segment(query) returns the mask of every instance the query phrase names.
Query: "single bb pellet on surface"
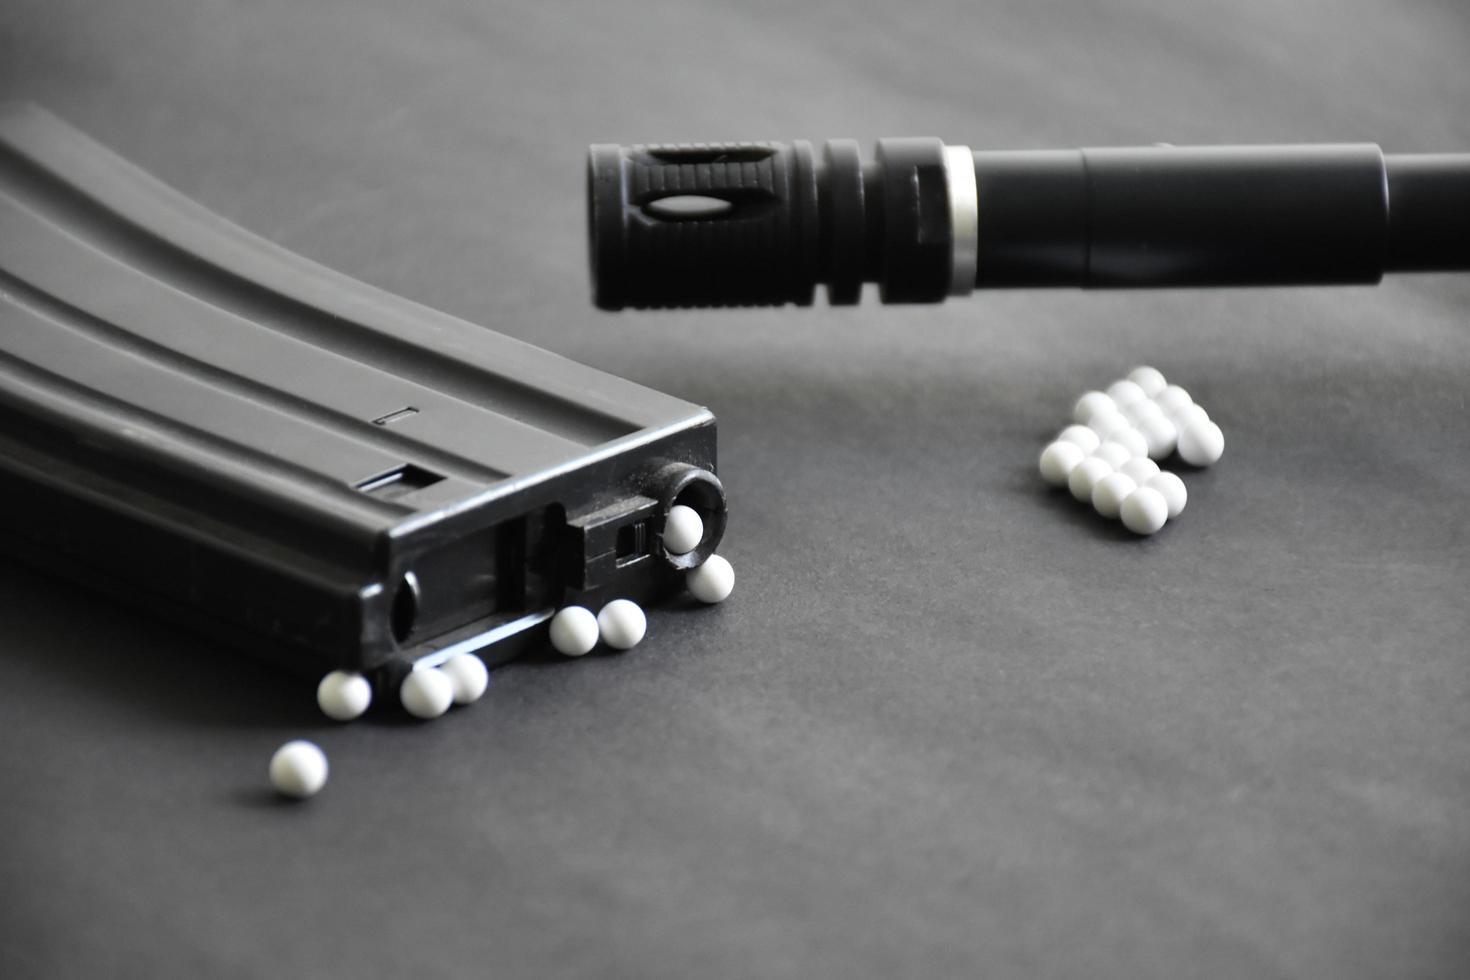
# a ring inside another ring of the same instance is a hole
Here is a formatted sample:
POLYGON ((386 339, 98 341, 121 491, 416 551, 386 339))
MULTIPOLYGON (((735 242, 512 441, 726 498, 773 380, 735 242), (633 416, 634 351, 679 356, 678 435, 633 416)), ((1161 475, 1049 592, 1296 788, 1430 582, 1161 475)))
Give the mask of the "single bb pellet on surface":
POLYGON ((687 572, 686 584, 691 594, 699 601, 709 604, 722 603, 732 593, 735 580, 733 569, 729 562, 719 555, 710 555, 703 564, 687 572))
POLYGON ((332 671, 323 677, 318 685, 316 693, 318 706, 327 717, 337 721, 348 721, 358 718, 368 710, 372 701, 372 685, 361 673, 346 671, 332 671))
POLYGON ((598 615, 597 620, 601 642, 616 650, 627 650, 638 644, 645 636, 647 625, 646 615, 639 605, 627 599, 615 599, 607 604, 598 615))
POLYGON ((473 653, 460 653, 449 659, 439 668, 450 679, 453 690, 453 702, 461 706, 476 702, 483 696, 489 685, 489 673, 483 661, 473 653))
POLYGON ((450 677, 439 668, 423 667, 411 670, 402 681, 399 691, 400 702, 406 711, 414 717, 423 720, 435 719, 447 712, 454 700, 454 685, 450 677))
POLYGON ((326 756, 318 746, 308 740, 292 740, 279 747, 270 760, 268 771, 269 779, 276 792, 284 796, 295 799, 307 799, 317 794, 324 786, 328 779, 329 767, 326 756))
POLYGON ((553 618, 550 625, 550 641, 557 652, 567 656, 582 656, 594 649, 599 639, 599 628, 597 617, 589 610, 580 606, 569 606, 559 611, 553 618))

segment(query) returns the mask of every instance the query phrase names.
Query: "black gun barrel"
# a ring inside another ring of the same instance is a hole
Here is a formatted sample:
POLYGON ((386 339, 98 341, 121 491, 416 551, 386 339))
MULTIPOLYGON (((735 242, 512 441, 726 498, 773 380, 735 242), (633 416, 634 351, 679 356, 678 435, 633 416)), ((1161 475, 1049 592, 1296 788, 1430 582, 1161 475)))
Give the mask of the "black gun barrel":
POLYGON ((863 282, 876 282, 884 303, 935 302, 979 288, 1065 286, 1092 288, 1377 283, 1385 272, 1470 270, 1470 154, 1387 155, 1373 144, 1196 147, 1160 146, 1049 151, 974 151, 931 139, 883 139, 868 160, 852 140, 830 140, 818 151, 808 142, 592 146, 589 161, 589 222, 594 300, 603 309, 810 304, 820 282, 833 304, 857 303, 863 282))

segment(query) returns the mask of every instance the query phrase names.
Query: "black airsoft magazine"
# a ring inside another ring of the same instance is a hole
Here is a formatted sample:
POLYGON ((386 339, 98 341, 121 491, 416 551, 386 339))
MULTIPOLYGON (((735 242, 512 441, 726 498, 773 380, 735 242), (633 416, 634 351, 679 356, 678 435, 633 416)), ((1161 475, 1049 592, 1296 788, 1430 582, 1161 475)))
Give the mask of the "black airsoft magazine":
POLYGON ((571 602, 596 607, 617 596, 650 603, 681 589, 683 572, 714 552, 724 528, 726 500, 716 475, 716 425, 709 411, 348 279, 247 233, 174 192, 36 106, 0 108, 0 549, 206 631, 215 638, 317 673, 333 667, 374 672, 385 683, 414 663, 474 650, 493 666, 542 638, 554 610, 571 602), (661 546, 664 517, 676 501, 700 511, 707 533, 693 553, 672 556, 661 546))

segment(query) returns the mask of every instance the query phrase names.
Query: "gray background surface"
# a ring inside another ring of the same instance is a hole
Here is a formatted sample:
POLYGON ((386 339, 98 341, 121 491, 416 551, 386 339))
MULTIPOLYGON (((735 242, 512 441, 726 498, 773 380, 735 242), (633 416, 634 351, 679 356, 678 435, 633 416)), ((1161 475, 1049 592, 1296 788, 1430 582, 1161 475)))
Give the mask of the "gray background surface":
POLYGON ((589 141, 927 136, 997 148, 1176 142, 1374 140, 1395 151, 1470 150, 1470 11, 1463 2, 783 3, 577 3, 4 0, 0 7, 0 95, 37 99, 191 196, 257 233, 364 280, 714 408, 719 417, 737 594, 721 608, 656 611, 647 642, 629 655, 503 669, 485 703, 430 725, 320 722, 308 686, 26 569, 0 564, 0 975, 37 976, 945 977, 1463 976, 1470 961, 1470 424, 1470 277, 1409 277, 1372 289, 1130 294, 1008 293, 924 308, 600 315, 587 302, 581 166, 589 141), (1146 360, 1190 388, 1228 433, 1223 463, 1188 479, 1190 509, 1155 540, 1138 541, 1037 485, 1033 460, 1078 393, 1146 360), (333 783, 309 806, 278 806, 264 789, 267 756, 286 737, 317 737, 333 761, 333 783))

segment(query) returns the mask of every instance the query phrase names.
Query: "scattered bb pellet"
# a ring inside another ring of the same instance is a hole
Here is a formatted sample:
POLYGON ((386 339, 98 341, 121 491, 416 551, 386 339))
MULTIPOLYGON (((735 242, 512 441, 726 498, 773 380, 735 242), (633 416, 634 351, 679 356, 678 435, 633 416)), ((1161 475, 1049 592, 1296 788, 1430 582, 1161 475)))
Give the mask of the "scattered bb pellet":
POLYGON ((615 599, 607 604, 598 615, 597 619, 601 641, 613 649, 627 650, 638 644, 645 636, 647 625, 646 615, 639 605, 629 599, 615 599))
POLYGON ((297 799, 311 798, 322 789, 328 778, 329 768, 326 756, 316 744, 306 740, 292 740, 280 746, 272 756, 269 766, 269 779, 275 790, 282 795, 297 799))
POLYGON ((699 601, 712 604, 724 601, 732 592, 735 579, 733 569, 728 561, 719 555, 711 555, 699 566, 689 571, 686 577, 686 584, 691 594, 699 601))
POLYGON ((597 618, 590 610, 580 606, 569 606, 559 611, 552 620, 550 626, 550 639, 554 649, 558 652, 568 656, 582 656, 594 649, 599 639, 599 628, 597 618))
POLYGON ((358 718, 368 710, 372 701, 372 685, 361 673, 340 670, 328 673, 319 682, 316 693, 317 702, 321 710, 328 718, 339 721, 348 721, 358 718))
POLYGON ((439 669, 451 680, 453 703, 461 705, 467 705, 475 702, 483 696, 489 685, 489 673, 483 661, 473 653, 460 653, 449 659, 439 669))
POLYGON ((454 699, 454 684, 447 674, 436 668, 415 668, 407 674, 400 685, 399 698, 402 705, 409 714, 419 719, 428 720, 440 717, 449 709, 454 699))

